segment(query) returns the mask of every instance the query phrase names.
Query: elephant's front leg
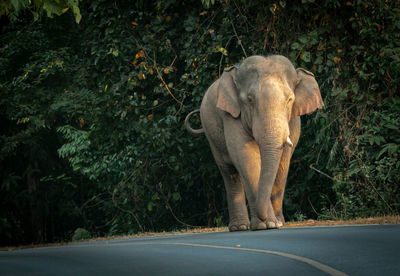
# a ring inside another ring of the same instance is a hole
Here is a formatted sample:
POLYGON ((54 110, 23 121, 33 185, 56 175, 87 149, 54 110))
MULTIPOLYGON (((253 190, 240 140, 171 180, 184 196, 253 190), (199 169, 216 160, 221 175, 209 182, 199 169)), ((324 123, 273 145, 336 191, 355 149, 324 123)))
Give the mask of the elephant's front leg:
POLYGON ((285 221, 282 208, 285 188, 287 176, 289 168, 290 161, 292 149, 286 148, 283 152, 277 175, 275 181, 272 191, 271 198, 272 206, 275 215, 278 221, 278 227, 282 227, 285 221))
POLYGON ((242 129, 241 125, 230 124, 230 128, 225 128, 225 133, 226 137, 232 137, 231 139, 227 139, 227 145, 230 158, 241 177, 244 187, 250 211, 250 230, 258 230, 267 229, 267 225, 266 222, 260 220, 257 215, 256 206, 256 202, 259 179, 261 168, 261 163, 259 147, 252 137, 249 137, 247 133, 242 129))
POLYGON ((250 212, 250 230, 259 230, 279 228, 281 225, 275 214, 271 201, 271 197, 265 198, 267 201, 267 216, 265 221, 259 218, 257 210, 257 198, 259 191, 259 184, 261 169, 261 157, 258 144, 251 138, 246 139, 242 138, 235 141, 235 146, 230 147, 228 146, 231 158, 243 181, 247 199, 248 201, 250 212))
MULTIPOLYGON (((235 166, 238 170, 242 178, 250 211, 250 230, 263 230, 268 228, 267 222, 260 220, 257 215, 256 204, 258 188, 261 165, 259 149, 257 143, 253 140, 250 139, 240 147, 238 151, 238 158, 235 158, 235 166)), ((269 209, 272 210, 272 207, 269 209)))
POLYGON ((227 196, 229 216, 229 231, 245 231, 249 229, 250 225, 246 204, 245 193, 243 185, 241 178, 236 169, 231 166, 225 165, 219 165, 220 172, 224 180, 227 196))

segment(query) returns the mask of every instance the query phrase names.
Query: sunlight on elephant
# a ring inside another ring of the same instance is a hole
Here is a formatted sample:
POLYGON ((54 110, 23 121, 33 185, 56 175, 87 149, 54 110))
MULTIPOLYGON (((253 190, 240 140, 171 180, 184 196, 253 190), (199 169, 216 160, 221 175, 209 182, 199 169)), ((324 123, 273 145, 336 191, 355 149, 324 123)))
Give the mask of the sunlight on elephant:
POLYGON ((318 85, 313 74, 305 69, 299 68, 295 69, 291 62, 285 57, 278 55, 267 56, 252 56, 244 60, 239 66, 227 68, 219 79, 210 86, 203 98, 200 109, 189 113, 185 120, 186 129, 193 134, 199 134, 204 132, 208 140, 214 157, 223 178, 227 194, 229 217, 229 231, 255 230, 278 228, 285 222, 282 210, 282 205, 287 176, 291 157, 299 139, 300 133, 300 116, 312 112, 318 108, 322 108, 323 104, 318 85), (201 123, 203 128, 198 130, 191 128, 189 121, 191 116, 200 110, 201 123), (250 218, 246 204, 246 197, 249 206, 250 218))

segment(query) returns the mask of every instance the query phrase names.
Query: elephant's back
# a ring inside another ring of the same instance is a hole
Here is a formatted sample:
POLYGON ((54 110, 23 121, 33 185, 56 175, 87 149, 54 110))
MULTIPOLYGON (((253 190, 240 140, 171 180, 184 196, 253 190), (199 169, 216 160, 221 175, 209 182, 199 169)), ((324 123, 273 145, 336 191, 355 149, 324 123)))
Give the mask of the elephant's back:
POLYGON ((201 107, 205 107, 208 106, 213 107, 211 106, 216 107, 218 95, 218 90, 219 80, 216 80, 207 90, 203 98, 201 105, 201 107))
POLYGON ((213 151, 214 152, 218 152, 218 156, 213 156, 218 159, 217 163, 219 162, 230 163, 230 159, 228 153, 225 141, 224 133, 223 118, 225 112, 217 108, 218 90, 219 80, 217 80, 209 87, 204 97, 201 105, 200 112, 201 122, 206 136, 213 151))

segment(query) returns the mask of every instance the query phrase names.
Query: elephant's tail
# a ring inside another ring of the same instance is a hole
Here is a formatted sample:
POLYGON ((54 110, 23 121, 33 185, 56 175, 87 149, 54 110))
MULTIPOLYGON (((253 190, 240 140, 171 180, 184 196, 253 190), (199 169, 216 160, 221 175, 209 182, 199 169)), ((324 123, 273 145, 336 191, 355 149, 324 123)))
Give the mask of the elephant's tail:
POLYGON ((191 112, 186 116, 184 124, 187 131, 194 135, 199 135, 205 132, 203 128, 198 129, 194 129, 190 126, 190 122, 189 122, 192 115, 196 113, 200 112, 200 109, 197 109, 191 112))

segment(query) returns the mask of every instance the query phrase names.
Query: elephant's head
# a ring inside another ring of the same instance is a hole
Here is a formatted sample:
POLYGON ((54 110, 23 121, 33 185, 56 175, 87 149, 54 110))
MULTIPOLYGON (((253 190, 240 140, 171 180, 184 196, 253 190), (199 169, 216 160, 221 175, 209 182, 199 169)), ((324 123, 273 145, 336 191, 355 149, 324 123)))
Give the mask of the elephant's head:
POLYGON ((254 56, 245 59, 239 67, 232 67, 224 72, 219 82, 217 107, 225 111, 235 118, 240 118, 244 127, 254 138, 259 146, 261 158, 261 171, 258 189, 256 208, 259 218, 264 221, 267 217, 267 198, 271 193, 282 152, 283 146, 293 146, 289 136, 289 122, 291 118, 312 112, 318 108, 322 108, 323 104, 318 85, 313 74, 301 68, 296 69, 288 59, 282 56, 275 55, 270 57, 254 56))

